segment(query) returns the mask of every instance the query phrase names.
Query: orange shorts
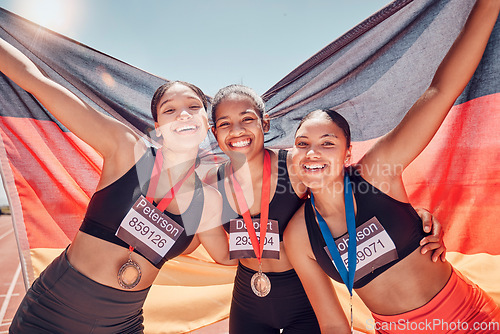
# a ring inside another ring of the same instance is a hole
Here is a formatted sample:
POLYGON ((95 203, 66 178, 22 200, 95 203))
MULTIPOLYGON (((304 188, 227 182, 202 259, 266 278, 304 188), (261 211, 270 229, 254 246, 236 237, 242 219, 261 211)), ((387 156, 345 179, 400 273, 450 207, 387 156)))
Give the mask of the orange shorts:
POLYGON ((414 334, 421 333, 429 334, 438 333, 500 333, 500 308, 482 289, 465 277, 458 271, 454 269, 448 282, 438 294, 426 304, 419 308, 402 314, 386 316, 372 313, 375 323, 375 331, 382 334, 403 333, 410 333, 414 334))

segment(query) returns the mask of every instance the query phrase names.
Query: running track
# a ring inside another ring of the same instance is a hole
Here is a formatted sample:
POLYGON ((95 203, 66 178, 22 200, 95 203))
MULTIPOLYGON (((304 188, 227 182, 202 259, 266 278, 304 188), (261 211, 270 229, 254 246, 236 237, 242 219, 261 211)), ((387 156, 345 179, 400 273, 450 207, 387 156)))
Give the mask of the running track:
POLYGON ((19 260, 18 250, 12 224, 11 215, 0 215, 0 291, 0 334, 8 333, 8 329, 16 310, 24 295, 25 291, 19 260))
MULTIPOLYGON (((25 293, 25 289, 22 277, 16 240, 14 235, 11 217, 10 215, 0 215, 0 306, 0 334, 7 334, 10 323, 25 293)), ((226 319, 219 322, 191 332, 191 334, 228 334, 228 320, 226 319)), ((157 334, 155 333, 145 333, 148 334, 157 334)))
MULTIPOLYGON (((25 289, 22 277, 16 240, 13 230, 11 215, 0 215, 0 308, 0 334, 7 334, 12 319, 25 293, 25 289)), ((192 334, 228 334, 228 321, 225 320, 192 332, 192 334)))

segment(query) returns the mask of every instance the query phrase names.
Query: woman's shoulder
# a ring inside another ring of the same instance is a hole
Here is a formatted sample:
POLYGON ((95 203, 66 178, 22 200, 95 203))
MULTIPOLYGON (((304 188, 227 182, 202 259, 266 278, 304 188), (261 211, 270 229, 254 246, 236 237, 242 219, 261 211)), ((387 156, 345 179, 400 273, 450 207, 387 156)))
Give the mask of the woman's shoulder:
POLYGON ((215 187, 210 184, 209 184, 204 181, 201 182, 201 183, 205 196, 206 198, 207 196, 207 201, 212 202, 212 201, 215 203, 219 201, 222 201, 221 196, 219 192, 215 187))
POLYGON ((220 165, 214 165, 213 167, 209 168, 207 172, 202 176, 202 179, 204 183, 213 187, 216 187, 218 180, 218 172, 220 165))
POLYGON ((206 230, 218 226, 216 225, 221 225, 222 203, 222 197, 218 190, 212 186, 203 182, 201 182, 203 193, 203 208, 201 220, 202 230, 206 230))
POLYGON ((304 212, 305 204, 302 204, 299 209, 298 209, 290 220, 284 232, 286 236, 286 234, 293 235, 297 234, 299 235, 303 234, 303 232, 305 228, 305 224, 304 222, 305 216, 304 212))
MULTIPOLYGON (((310 248, 309 240, 307 236, 308 232, 306 227, 304 211, 305 205, 303 204, 296 212, 289 222, 284 232, 283 239, 286 247, 293 247, 298 252, 304 251, 308 254, 311 253, 310 248)), ((292 252, 289 252, 287 248, 287 254, 292 257, 292 252)))
POLYGON ((209 210, 210 211, 218 210, 221 211, 222 205, 222 197, 219 191, 211 185, 204 182, 202 182, 202 187, 204 194, 204 208, 209 210))
POLYGON ((138 140, 134 137, 125 138, 121 144, 117 145, 113 151, 113 153, 103 157, 103 165, 100 180, 97 189, 100 189, 112 183, 120 178, 126 173, 144 156, 148 149, 150 150, 142 140, 138 140))
POLYGON ((367 184, 379 191, 392 198, 402 202, 408 202, 408 199, 402 179, 401 173, 397 170, 398 166, 387 164, 372 165, 368 164, 361 159, 359 162, 348 167, 348 169, 352 182, 364 184, 363 187, 367 184))

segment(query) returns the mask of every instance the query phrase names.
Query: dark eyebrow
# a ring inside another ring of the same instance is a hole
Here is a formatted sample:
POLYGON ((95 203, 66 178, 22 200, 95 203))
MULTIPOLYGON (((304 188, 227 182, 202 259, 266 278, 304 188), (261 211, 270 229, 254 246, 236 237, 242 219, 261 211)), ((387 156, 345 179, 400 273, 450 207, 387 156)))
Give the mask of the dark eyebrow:
POLYGON ((216 124, 219 120, 223 119, 227 119, 230 117, 226 116, 222 116, 224 117, 217 118, 215 121, 216 124))
MULTIPOLYGON (((337 138, 339 137, 334 134, 324 134, 326 135, 322 135, 320 138, 330 137, 337 138)), ((297 136, 296 139, 299 138, 309 138, 306 136, 301 135, 303 136, 297 136)))
POLYGON ((256 111, 252 109, 248 109, 246 110, 241 112, 240 115, 249 114, 257 114, 257 111, 256 111))
MULTIPOLYGON (((168 99, 164 101, 158 106, 158 110, 159 109, 165 104, 172 101, 174 99, 168 99)), ((201 103, 198 98, 190 96, 186 97, 189 99, 196 100, 196 101, 201 103)))
MULTIPOLYGON (((239 116, 240 115, 251 114, 257 114, 257 112, 255 110, 251 109, 247 109, 247 110, 240 112, 239 116)), ((220 120, 222 119, 226 119, 230 117, 228 116, 223 116, 215 120, 215 124, 216 123, 220 120)))

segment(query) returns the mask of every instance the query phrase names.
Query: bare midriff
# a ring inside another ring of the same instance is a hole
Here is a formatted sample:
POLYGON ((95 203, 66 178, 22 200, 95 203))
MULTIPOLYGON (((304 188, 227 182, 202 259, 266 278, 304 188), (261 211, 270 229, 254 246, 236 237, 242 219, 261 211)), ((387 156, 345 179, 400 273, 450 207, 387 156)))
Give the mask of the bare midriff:
POLYGON ((79 231, 69 248, 67 254, 70 264, 79 272, 89 278, 101 284, 121 290, 132 291, 136 291, 145 289, 151 286, 159 271, 159 270, 143 257, 136 253, 132 253, 132 259, 140 265, 142 276, 137 286, 132 289, 124 289, 119 285, 117 277, 120 268, 129 258, 129 249, 122 247, 100 239, 79 231))
POLYGON ((424 305, 440 292, 449 280, 452 270, 451 265, 447 262, 432 262, 431 257, 432 252, 422 255, 419 247, 408 256, 398 263, 374 279, 362 288, 356 289, 356 292, 370 310, 375 313, 383 315, 392 315, 404 313, 418 308, 424 305))
MULTIPOLYGON (((262 259, 262 272, 284 272, 293 269, 293 268, 284 250, 283 242, 280 242, 280 259, 262 259)), ((255 258, 244 258, 240 260, 241 264, 245 266, 256 271, 260 270, 259 269, 259 261, 255 258)))

